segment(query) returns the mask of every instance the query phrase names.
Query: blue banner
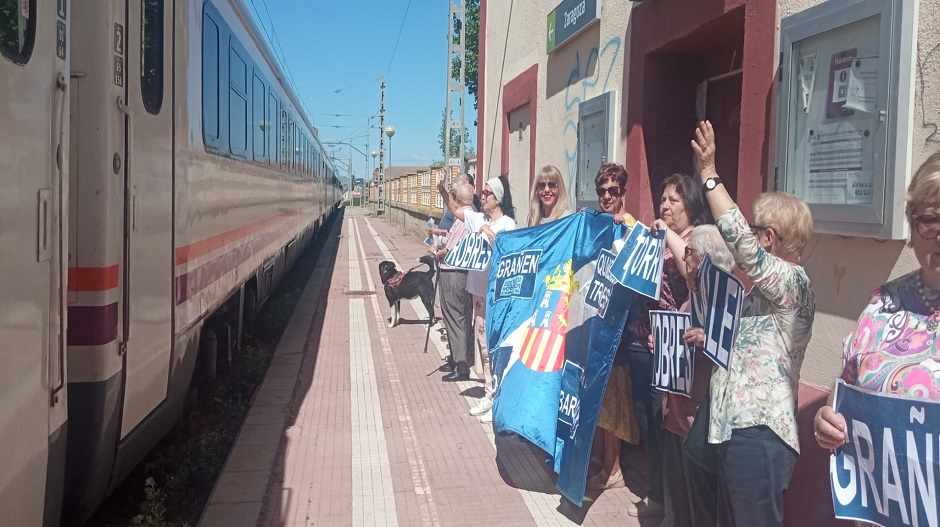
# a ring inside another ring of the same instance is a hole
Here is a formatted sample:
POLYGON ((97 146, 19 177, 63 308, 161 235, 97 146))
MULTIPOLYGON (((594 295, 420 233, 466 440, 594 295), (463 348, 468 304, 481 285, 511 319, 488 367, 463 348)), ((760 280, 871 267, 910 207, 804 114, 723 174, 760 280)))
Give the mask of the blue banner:
POLYGON ((867 392, 839 381, 836 386, 834 408, 845 417, 848 443, 839 448, 830 459, 830 475, 835 517, 866 521, 887 527, 915 525, 938 526, 940 474, 937 431, 940 424, 940 403, 928 400, 867 392))
POLYGON ((489 240, 486 235, 479 233, 467 233, 454 248, 447 252, 445 259, 446 264, 458 269, 475 270, 481 271, 485 270, 490 261, 492 255, 492 251, 489 240))
POLYGON ((650 311, 651 326, 657 367, 654 373, 653 386, 662 391, 666 391, 690 397, 692 384, 695 352, 694 344, 685 342, 684 337, 686 331, 691 325, 691 314, 672 311, 650 311))
POLYGON ((544 225, 500 233, 494 248, 486 320, 487 335, 496 390, 493 409, 494 423, 497 431, 512 430, 543 449, 559 476, 557 485, 562 494, 578 505, 582 503, 592 440, 612 363, 633 295, 619 284, 613 283, 605 301, 605 317, 599 314, 597 306, 586 301, 598 275, 597 257, 622 237, 623 227, 613 224, 611 215, 585 211, 544 225))
POLYGON ((655 237, 643 223, 636 222, 631 231, 622 250, 613 264, 611 272, 617 281, 630 289, 655 300, 659 300, 661 287, 665 245, 665 232, 660 230, 655 237))
POLYGON ((698 291, 692 295, 692 325, 704 329, 705 339, 704 353, 719 366, 727 370, 731 359, 730 355, 736 336, 745 294, 743 283, 732 274, 713 264, 707 255, 699 268, 696 276, 698 291))

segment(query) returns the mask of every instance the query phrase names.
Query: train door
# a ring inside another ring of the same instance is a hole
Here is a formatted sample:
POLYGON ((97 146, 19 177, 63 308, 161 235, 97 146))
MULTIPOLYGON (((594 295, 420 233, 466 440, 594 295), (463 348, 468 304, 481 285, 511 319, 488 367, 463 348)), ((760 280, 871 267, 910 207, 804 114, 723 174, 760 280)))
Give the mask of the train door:
POLYGON ((58 525, 63 476, 66 416, 64 351, 65 267, 65 238, 67 234, 68 128, 68 1, 19 0, 5 3, 0 12, 0 79, 4 79, 0 97, 0 225, 0 431, 0 523, 7 525, 58 525))
POLYGON ((172 3, 161 0, 127 0, 126 5, 128 51, 125 113, 124 224, 122 331, 125 356, 124 403, 121 426, 122 439, 166 399, 170 372, 173 300, 173 161, 172 132, 173 31, 172 3))

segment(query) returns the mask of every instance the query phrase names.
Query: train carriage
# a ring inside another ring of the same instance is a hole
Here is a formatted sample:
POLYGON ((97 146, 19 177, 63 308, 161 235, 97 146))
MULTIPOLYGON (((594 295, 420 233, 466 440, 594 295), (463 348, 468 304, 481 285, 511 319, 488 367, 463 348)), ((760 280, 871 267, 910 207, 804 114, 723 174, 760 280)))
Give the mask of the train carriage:
POLYGON ((243 1, 109 0, 85 4, 71 13, 69 1, 9 0, 0 4, 0 76, 9 81, 0 106, 4 234, 0 239, 0 331, 6 368, 0 374, 0 448, 9 453, 0 464, 0 515, 18 524, 58 523, 59 503, 69 524, 83 521, 181 417, 186 399, 240 346, 245 327, 284 274, 339 203, 338 182, 311 123, 243 1), (4 11, 8 4, 19 9, 15 17, 4 11))

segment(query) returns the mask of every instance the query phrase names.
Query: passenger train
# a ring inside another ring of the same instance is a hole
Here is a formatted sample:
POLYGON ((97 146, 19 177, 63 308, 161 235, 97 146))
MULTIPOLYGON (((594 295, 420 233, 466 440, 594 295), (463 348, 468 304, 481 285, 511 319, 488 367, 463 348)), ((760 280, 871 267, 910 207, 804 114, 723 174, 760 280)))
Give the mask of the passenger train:
POLYGON ((68 0, 0 0, 0 181, 0 355, 0 523, 17 526, 75 524, 83 522, 182 416, 187 396, 214 376, 216 363, 238 349, 245 328, 283 275, 338 206, 341 190, 334 169, 284 72, 242 0, 107 0, 79 3, 68 0))

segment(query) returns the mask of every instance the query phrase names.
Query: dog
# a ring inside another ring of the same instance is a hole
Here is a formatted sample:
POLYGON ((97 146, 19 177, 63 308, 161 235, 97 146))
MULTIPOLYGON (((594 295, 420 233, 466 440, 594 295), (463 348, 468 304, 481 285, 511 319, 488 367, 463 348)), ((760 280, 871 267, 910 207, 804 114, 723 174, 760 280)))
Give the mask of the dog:
POLYGON ((432 256, 426 255, 417 260, 429 267, 429 271, 417 271, 413 269, 403 273, 398 270, 393 262, 383 261, 378 264, 379 273, 392 314, 389 320, 389 327, 394 327, 399 324, 400 308, 400 300, 420 297, 430 316, 429 324, 433 323, 434 284, 433 279, 435 272, 434 260, 432 256))

